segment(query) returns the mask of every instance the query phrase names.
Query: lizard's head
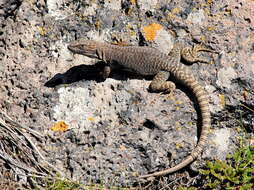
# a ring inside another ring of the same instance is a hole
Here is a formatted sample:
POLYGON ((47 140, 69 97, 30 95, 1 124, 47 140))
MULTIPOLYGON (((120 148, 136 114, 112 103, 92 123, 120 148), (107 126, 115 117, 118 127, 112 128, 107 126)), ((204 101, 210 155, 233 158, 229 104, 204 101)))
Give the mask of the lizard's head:
POLYGON ((81 40, 73 42, 68 45, 68 49, 72 52, 76 54, 81 54, 87 56, 91 58, 99 58, 98 56, 97 47, 100 47, 100 43, 92 40, 81 40))

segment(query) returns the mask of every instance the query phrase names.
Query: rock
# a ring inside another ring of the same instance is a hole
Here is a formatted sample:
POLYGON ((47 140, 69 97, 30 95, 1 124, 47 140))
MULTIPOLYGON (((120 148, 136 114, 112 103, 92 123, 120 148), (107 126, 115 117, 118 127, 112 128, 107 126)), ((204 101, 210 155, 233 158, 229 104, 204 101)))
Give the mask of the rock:
MULTIPOLYGON (((96 60, 70 53, 67 46, 70 42, 82 38, 128 45, 152 46, 168 54, 172 48, 174 41, 179 38, 191 46, 202 42, 218 53, 203 52, 205 57, 212 57, 214 64, 197 64, 187 65, 195 76, 208 92, 212 118, 212 126, 202 159, 225 159, 226 154, 233 151, 238 145, 237 140, 243 133, 247 136, 253 136, 253 88, 254 61, 253 46, 253 15, 254 9, 251 1, 223 1, 219 0, 214 3, 203 1, 199 3, 192 1, 141 1, 130 0, 116 1, 102 0, 98 1, 40 0, 34 2, 13 0, 0 3, 0 108, 19 123, 33 129, 45 136, 45 140, 32 139, 40 148, 45 158, 69 178, 79 180, 82 184, 95 183, 106 184, 109 190, 112 186, 122 187, 136 185, 138 174, 144 174, 173 166, 190 154, 197 142, 197 126, 200 122, 197 113, 195 100, 182 85, 178 84, 173 96, 149 92, 150 77, 145 79, 125 72, 113 72, 111 77, 104 81, 98 75, 103 65, 96 60), (63 121, 70 127, 68 131, 60 133, 50 130, 57 121, 63 121), (51 79, 57 79, 56 85, 43 85, 51 79), (245 131, 238 132, 239 120, 245 131), (63 79, 65 72, 68 78, 63 79)), ((177 189, 179 173, 166 176, 170 182, 169 188, 177 189)), ((206 164, 197 160, 198 169, 206 164)), ((23 179, 21 175, 12 179, 16 181, 23 179)), ((187 168, 180 171, 181 175, 185 176, 187 168)), ((187 183, 190 178, 186 177, 187 183)))
POLYGON ((232 67, 227 67, 229 68, 223 68, 218 71, 218 80, 216 82, 217 85, 222 88, 230 88, 231 86, 231 84, 232 80, 236 78, 237 77, 237 73, 235 71, 232 67))

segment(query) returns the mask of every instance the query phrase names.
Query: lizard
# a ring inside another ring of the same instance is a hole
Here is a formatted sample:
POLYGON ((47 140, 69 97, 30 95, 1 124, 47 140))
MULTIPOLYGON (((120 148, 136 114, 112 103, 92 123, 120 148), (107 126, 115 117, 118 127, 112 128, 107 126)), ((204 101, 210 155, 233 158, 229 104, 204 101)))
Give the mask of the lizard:
POLYGON ((168 80, 171 75, 173 77, 191 90, 197 100, 199 107, 201 111, 202 123, 201 133, 197 144, 189 156, 183 160, 183 161, 171 168, 149 174, 139 176, 139 178, 147 178, 152 179, 159 176, 163 176, 177 171, 187 166, 200 156, 205 146, 208 136, 209 129, 211 125, 211 119, 209 105, 209 99, 207 94, 203 87, 199 83, 198 81, 185 65, 181 63, 181 58, 189 63, 200 62, 208 63, 208 61, 202 57, 200 57, 200 52, 204 51, 209 52, 215 52, 202 44, 198 44, 191 47, 185 46, 183 42, 178 40, 174 44, 172 49, 169 54, 163 53, 155 48, 144 46, 121 46, 103 42, 82 39, 70 43, 67 47, 73 54, 80 54, 91 58, 95 58, 104 62, 105 64, 103 71, 103 77, 108 77, 113 68, 124 68, 132 72, 145 76, 152 75, 153 79, 149 86, 150 91, 172 93, 176 87, 174 83, 168 80))

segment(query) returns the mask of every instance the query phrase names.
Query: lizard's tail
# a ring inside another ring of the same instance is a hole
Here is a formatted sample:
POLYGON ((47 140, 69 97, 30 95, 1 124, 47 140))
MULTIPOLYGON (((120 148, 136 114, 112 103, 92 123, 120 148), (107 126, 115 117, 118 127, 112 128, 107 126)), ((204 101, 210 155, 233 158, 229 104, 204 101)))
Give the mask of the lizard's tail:
POLYGON ((175 76, 182 81, 184 81, 184 84, 192 90, 197 99, 197 101, 200 107, 202 120, 202 129, 198 144, 196 146, 190 155, 180 163, 175 166, 171 168, 167 169, 157 172, 154 173, 141 176, 138 178, 147 178, 165 175, 175 172, 183 168, 188 165, 196 159, 202 152, 205 144, 207 140, 209 130, 211 123, 210 113, 209 106, 209 99, 204 89, 203 88, 197 81, 193 76, 187 75, 183 72, 174 72, 175 76))

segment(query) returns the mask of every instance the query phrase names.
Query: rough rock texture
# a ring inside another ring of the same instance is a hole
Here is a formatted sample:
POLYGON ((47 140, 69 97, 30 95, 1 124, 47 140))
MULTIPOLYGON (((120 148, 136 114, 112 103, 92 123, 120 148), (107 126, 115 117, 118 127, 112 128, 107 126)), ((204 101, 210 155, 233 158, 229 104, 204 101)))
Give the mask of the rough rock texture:
MULTIPOLYGON (((46 143, 37 142, 48 161, 56 166, 68 177, 84 183, 102 183, 117 186, 133 185, 137 175, 159 170, 175 165, 189 154, 197 142, 197 114, 192 97, 188 97, 188 92, 179 85, 173 97, 162 94, 150 93, 146 90, 150 81, 121 72, 120 74, 114 73, 110 78, 103 81, 91 75, 83 65, 91 65, 97 62, 83 56, 71 54, 66 48, 69 42, 81 38, 88 38, 122 44, 148 45, 169 53, 175 38, 182 38, 190 45, 202 42, 216 50, 219 54, 212 55, 215 64, 195 64, 190 66, 194 74, 205 87, 210 96, 211 109, 213 120, 209 141, 201 159, 225 159, 226 154, 233 151, 238 145, 237 139, 246 134, 246 141, 253 143, 254 117, 254 2, 250 0, 206 1, 180 1, 108 0, 93 1, 47 0, 35 0, 29 1, 13 0, 0 3, 0 108, 18 122, 44 134, 47 139, 46 143), (58 85, 54 88, 49 88, 43 85, 58 73, 66 73, 59 83, 71 83, 66 85, 58 85), (64 121, 70 129, 65 132, 55 132, 50 128, 59 121, 64 121), (84 74, 89 80, 80 81, 84 74)), ((204 162, 197 161, 190 167, 194 170, 200 167, 204 162)), ((98 72, 94 67, 91 71, 98 72)))

